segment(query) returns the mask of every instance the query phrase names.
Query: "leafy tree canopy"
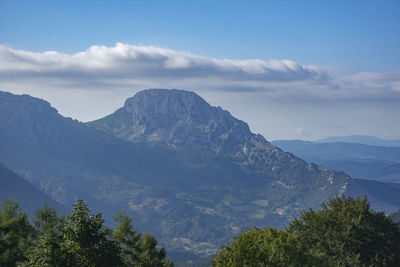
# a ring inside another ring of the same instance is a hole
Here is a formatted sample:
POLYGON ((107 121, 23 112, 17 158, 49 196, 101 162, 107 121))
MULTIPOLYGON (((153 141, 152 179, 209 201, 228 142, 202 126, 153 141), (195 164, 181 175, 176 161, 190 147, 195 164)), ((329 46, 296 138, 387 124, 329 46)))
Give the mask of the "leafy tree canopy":
POLYGON ((295 234, 269 227, 262 229, 255 228, 253 229, 248 229, 235 238, 231 245, 224 246, 222 250, 218 253, 213 262, 213 266, 299 266, 306 266, 308 263, 316 266, 323 266, 326 259, 320 255, 314 254, 300 243, 295 234))
POLYGON ((322 205, 322 209, 318 211, 309 210, 302 213, 299 219, 294 219, 287 230, 278 230, 271 228, 248 230, 237 236, 231 244, 223 247, 213 261, 213 266, 396 266, 400 261, 400 231, 398 225, 381 212, 372 211, 366 197, 355 199, 343 196, 331 199, 322 205))

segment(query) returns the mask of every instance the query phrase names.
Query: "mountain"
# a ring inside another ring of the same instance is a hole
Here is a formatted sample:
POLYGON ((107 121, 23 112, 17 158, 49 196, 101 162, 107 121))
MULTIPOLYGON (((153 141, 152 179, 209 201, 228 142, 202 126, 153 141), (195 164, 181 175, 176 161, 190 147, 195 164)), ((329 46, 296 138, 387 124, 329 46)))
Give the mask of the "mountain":
POLYGON ((107 222, 112 225, 111 217, 123 208, 133 218, 134 224, 140 231, 154 233, 161 245, 167 247, 170 259, 179 260, 196 255, 209 255, 216 251, 222 242, 228 241, 242 229, 248 226, 285 226, 288 221, 309 207, 318 208, 321 202, 344 191, 353 180, 346 174, 307 162, 274 146, 259 135, 251 133, 247 124, 233 117, 227 112, 218 107, 213 107, 193 92, 174 90, 151 89, 143 91, 126 100, 124 106, 105 118, 86 124, 62 116, 45 101, 25 95, 16 95, 0 92, 0 162, 60 204, 69 206, 79 198, 83 198, 95 210, 102 210, 107 222))
POLYGON ((132 146, 121 140, 92 129, 75 120, 63 117, 48 103, 42 100, 25 95, 19 96, 1 92, 0 97, 0 162, 31 183, 59 203, 70 207, 78 198, 82 197, 96 209, 115 212, 116 207, 107 200, 103 200, 97 191, 101 183, 100 177, 118 177, 120 172, 133 173, 137 166, 146 166, 145 162, 150 159, 143 153, 138 151, 132 146))
POLYGON ((174 90, 152 89, 139 92, 133 97, 126 100, 125 105, 112 114, 102 119, 88 123, 88 125, 106 132, 131 142, 137 142, 144 141, 154 143, 160 143, 173 147, 186 148, 190 148, 195 145, 220 155, 237 152, 238 147, 252 139, 256 142, 261 142, 270 149, 275 149, 263 140, 262 136, 257 136, 251 133, 247 124, 231 116, 229 112, 221 109, 220 107, 212 107, 198 95, 190 91, 174 90))
POLYGON ((354 197, 367 194, 369 200, 372 204, 372 208, 375 210, 385 210, 387 214, 394 212, 399 209, 400 205, 400 188, 398 187, 392 186, 389 184, 371 180, 353 179, 347 186, 345 193, 354 197))
MULTIPOLYGON (((237 164, 243 166, 242 158, 238 157, 247 143, 256 142, 258 147, 266 148, 269 154, 277 149, 260 136, 251 133, 246 123, 234 118, 227 112, 218 107, 212 107, 195 93, 176 90, 151 89, 143 91, 126 101, 124 106, 111 115, 96 121, 90 122, 89 125, 98 129, 134 143, 145 140, 149 142, 176 148, 198 147, 209 150, 217 156, 228 158, 237 164)), ((305 146, 312 149, 304 158, 311 161, 316 158, 320 160, 324 158, 340 160, 347 157, 367 161, 360 164, 369 165, 375 158, 381 160, 385 158, 384 167, 374 175, 379 175, 383 172, 396 171, 397 167, 397 162, 400 158, 400 148, 373 147, 357 144, 337 143, 334 147, 329 144, 320 144, 327 149, 313 148, 314 143, 299 141, 300 145, 293 141, 290 145, 300 147, 300 152, 305 146), (391 168, 386 168, 389 163, 391 168), (315 155, 312 159, 310 155, 315 155)), ((372 204, 374 208, 391 212, 396 207, 389 201, 380 198, 384 195, 375 196, 377 192, 372 192, 373 188, 365 186, 366 182, 361 178, 344 185, 341 192, 346 188, 348 194, 355 196, 368 193, 374 200, 372 204)), ((267 161, 260 164, 245 164, 253 170, 266 167, 273 170, 276 166, 268 165, 267 161)), ((249 154, 258 157, 264 152, 250 151, 249 154)), ((293 148, 288 150, 301 157, 305 156, 293 148)), ((390 191, 392 188, 386 185, 380 186, 390 191)), ((280 172, 278 176, 284 176, 280 172)))
POLYGON ((381 146, 396 147, 400 147, 400 140, 392 140, 382 139, 375 137, 371 136, 355 135, 352 135, 348 136, 335 136, 317 140, 313 141, 316 143, 335 143, 339 142, 350 143, 355 143, 368 145, 373 146, 381 146))
POLYGON ((35 211, 43 207, 46 202, 57 209, 59 212, 64 213, 68 210, 63 206, 53 200, 31 184, 23 179, 7 168, 0 164, 0 203, 4 203, 8 198, 12 197, 12 199, 19 202, 21 207, 27 212, 30 217, 34 216, 35 211))
POLYGON ((361 144, 340 142, 334 143, 316 143, 308 141, 294 140, 279 140, 273 142, 273 144, 308 161, 323 165, 335 169, 344 171, 353 177, 357 178, 378 180, 384 182, 400 183, 400 147, 373 146, 361 144))
POLYGON ((327 160, 353 159, 368 160, 390 161, 395 162, 400 162, 400 147, 373 146, 355 143, 335 142, 337 143, 316 143, 308 141, 294 140, 279 140, 271 142, 284 150, 295 154, 308 160, 320 159, 327 160))
MULTIPOLYGON (((151 89, 140 92, 131 98, 127 99, 123 107, 107 117, 88 123, 88 125, 133 143, 145 141, 154 145, 159 145, 178 150, 189 150, 198 153, 208 153, 212 160, 223 160, 233 165, 228 170, 234 167, 243 172, 242 177, 250 176, 247 186, 257 185, 253 190, 259 191, 259 185, 263 189, 258 193, 264 196, 267 191, 281 187, 284 191, 291 189, 298 193, 302 191, 306 194, 318 195, 318 191, 339 192, 341 187, 350 177, 343 173, 339 173, 313 164, 309 164, 289 153, 285 153, 265 140, 262 136, 251 133, 247 124, 231 116, 230 113, 218 107, 212 107, 194 92, 178 90, 151 89)), ((268 196, 271 201, 275 193, 268 196)), ((244 178, 238 177, 239 182, 244 178)), ((307 205, 313 205, 310 201, 307 205)))
POLYGON ((394 212, 400 205, 399 199, 400 193, 400 148, 396 147, 372 146, 362 144, 338 142, 336 143, 316 143, 307 141, 295 140, 279 140, 272 143, 286 151, 290 152, 309 161, 349 173, 353 177, 363 179, 353 179, 346 187, 345 193, 349 195, 356 196, 362 194, 368 194, 369 199, 372 203, 373 208, 377 210, 384 210, 388 213, 394 212))

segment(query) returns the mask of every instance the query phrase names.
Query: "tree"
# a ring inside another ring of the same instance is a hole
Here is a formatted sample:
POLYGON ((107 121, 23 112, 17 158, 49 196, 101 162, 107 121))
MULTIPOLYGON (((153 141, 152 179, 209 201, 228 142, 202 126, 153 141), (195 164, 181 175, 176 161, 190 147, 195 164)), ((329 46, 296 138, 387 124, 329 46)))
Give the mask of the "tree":
POLYGON ((400 231, 397 225, 382 212, 375 212, 370 209, 369 203, 366 197, 354 199, 350 197, 347 198, 343 196, 330 199, 327 203, 323 203, 321 210, 317 211, 310 210, 302 213, 299 219, 294 220, 290 225, 288 232, 297 234, 300 242, 310 249, 322 254, 326 255, 329 261, 332 266, 396 266, 400 261, 400 231))
POLYGON ((91 214, 88 206, 80 199, 73 207, 73 211, 64 223, 61 219, 61 227, 55 227, 56 220, 51 209, 46 208, 38 212, 39 215, 37 221, 38 228, 43 229, 41 233, 39 241, 33 250, 28 256, 28 260, 23 264, 26 266, 88 266, 123 266, 120 256, 120 248, 117 242, 111 238, 111 231, 104 226, 104 221, 101 217, 101 212, 95 215, 91 214))
POLYGON ((33 223, 35 229, 38 236, 38 239, 27 253, 27 260, 19 265, 22 266, 66 266, 67 263, 61 249, 61 245, 63 241, 63 230, 66 225, 66 221, 65 217, 59 218, 55 209, 49 206, 46 201, 44 208, 36 211, 33 223))
POLYGON ((93 266, 141 266, 145 267, 150 266, 172 266, 168 259, 165 258, 166 254, 164 248, 158 249, 156 239, 152 236, 147 234, 143 236, 135 231, 132 225, 132 219, 123 213, 118 214, 115 219, 119 224, 113 231, 106 227, 100 213, 91 214, 89 207, 80 199, 73 207, 72 213, 66 218, 58 218, 56 211, 47 205, 36 213, 36 217, 34 221, 35 228, 40 237, 27 255, 27 260, 20 264, 20 266, 93 266))
POLYGON ((49 231, 47 232, 43 232, 39 237, 39 239, 36 243, 27 254, 27 260, 23 262, 18 265, 20 267, 45 267, 68 266, 69 263, 68 258, 65 253, 62 251, 61 246, 63 239, 62 233, 54 231, 49 231))
POLYGON ((43 208, 36 211, 35 216, 33 223, 34 227, 39 234, 43 234, 43 233, 52 231, 56 231, 56 228, 58 228, 62 227, 65 223, 65 218, 59 218, 55 209, 50 206, 49 206, 46 201, 45 204, 43 208))
POLYGON ((152 235, 147 233, 143 235, 135 231, 132 225, 132 219, 123 212, 121 212, 113 219, 120 224, 113 230, 113 239, 118 242, 121 248, 121 256, 126 266, 156 267, 165 266, 174 266, 166 257, 166 252, 164 248, 157 248, 157 241, 152 235))
POLYGON ((2 205, 2 209, 0 215, 0 266, 16 266, 16 262, 22 261, 26 259, 25 253, 32 244, 35 232, 28 220, 27 214, 22 211, 17 202, 14 202, 12 198, 10 198, 2 205))
POLYGON ((79 200, 73 207, 73 210, 70 216, 68 216, 66 225, 63 229, 63 241, 61 245, 61 251, 65 252, 69 266, 121 266, 122 262, 119 255, 120 251, 118 243, 111 239, 110 232, 105 226, 100 212, 95 215, 91 214, 88 205, 83 202, 83 200, 79 200))
POLYGON ((166 257, 166 252, 164 248, 157 249, 157 241, 153 235, 146 233, 141 238, 138 243, 138 248, 140 253, 139 256, 139 261, 140 265, 138 266, 147 267, 169 266, 173 266, 172 262, 169 261, 166 257))
POLYGON ((119 224, 114 230, 112 235, 115 241, 118 242, 121 248, 121 256, 126 266, 132 266, 138 262, 140 253, 138 246, 138 243, 141 238, 141 234, 135 231, 132 225, 132 219, 125 214, 124 212, 120 212, 114 219, 119 224))
POLYGON ((213 266, 300 266, 322 266, 326 265, 326 259, 320 255, 314 254, 308 250, 300 243, 295 234, 269 227, 262 229, 255 228, 253 229, 248 229, 239 234, 230 245, 225 245, 213 260, 213 266))
POLYGON ((213 261, 213 266, 354 266, 397 266, 400 261, 400 231, 398 225, 390 218, 381 212, 375 212, 371 210, 367 198, 354 198, 341 196, 331 199, 322 205, 322 209, 318 211, 309 210, 302 213, 299 219, 294 219, 287 230, 278 230, 271 228, 248 230, 237 236, 231 244, 223 247, 213 261))

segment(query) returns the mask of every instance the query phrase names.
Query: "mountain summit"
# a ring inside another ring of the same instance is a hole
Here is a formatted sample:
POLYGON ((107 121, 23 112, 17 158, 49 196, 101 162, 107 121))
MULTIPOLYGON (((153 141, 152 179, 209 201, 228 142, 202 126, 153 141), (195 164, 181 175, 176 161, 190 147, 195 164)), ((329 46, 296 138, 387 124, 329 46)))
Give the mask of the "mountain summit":
POLYGON ((224 110, 219 107, 213 107, 198 95, 193 92, 180 90, 154 89, 148 89, 138 93, 133 97, 126 100, 125 105, 114 113, 102 119, 89 123, 89 125, 101 130, 111 133, 121 138, 131 142, 136 142, 143 141, 161 143, 176 147, 187 147, 195 145, 211 150, 219 154, 224 152, 233 146, 248 140, 252 135, 247 124, 233 117, 229 112, 224 110))

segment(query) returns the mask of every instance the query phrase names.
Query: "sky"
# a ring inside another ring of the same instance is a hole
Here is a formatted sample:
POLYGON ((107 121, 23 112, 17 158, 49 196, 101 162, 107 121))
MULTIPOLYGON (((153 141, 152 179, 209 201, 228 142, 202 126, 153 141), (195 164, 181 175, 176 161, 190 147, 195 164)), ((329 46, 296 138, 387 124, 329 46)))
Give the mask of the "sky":
POLYGON ((125 99, 146 88, 174 88, 194 91, 211 104, 228 110, 236 117, 247 122, 253 132, 263 134, 268 140, 287 139, 300 139, 311 140, 337 135, 371 135, 388 139, 400 139, 400 1, 251 1, 46 1, 0 0, 0 90, 20 94, 27 94, 47 100, 63 115, 83 121, 89 121, 108 115, 124 104, 125 99))

